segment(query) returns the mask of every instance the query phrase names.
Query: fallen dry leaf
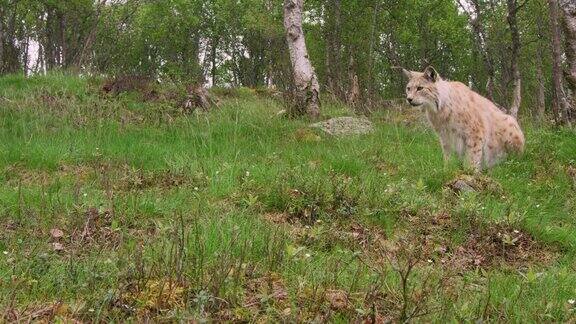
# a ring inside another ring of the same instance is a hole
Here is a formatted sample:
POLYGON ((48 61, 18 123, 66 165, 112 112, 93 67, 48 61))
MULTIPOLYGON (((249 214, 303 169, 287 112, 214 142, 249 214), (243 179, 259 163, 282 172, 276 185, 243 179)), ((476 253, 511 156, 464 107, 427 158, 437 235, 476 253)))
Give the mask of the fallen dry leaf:
POLYGON ((51 233, 52 238, 57 239, 59 239, 63 237, 64 236, 64 232, 62 230, 55 228, 54 228, 50 230, 50 235, 51 233))
POLYGON ((53 245, 52 246, 53 250, 58 251, 62 251, 64 250, 64 246, 61 243, 55 242, 51 244, 53 245))
POLYGON ((338 310, 346 309, 348 306, 348 298, 346 292, 341 290, 330 290, 326 292, 325 297, 326 299, 330 304, 333 309, 338 310))

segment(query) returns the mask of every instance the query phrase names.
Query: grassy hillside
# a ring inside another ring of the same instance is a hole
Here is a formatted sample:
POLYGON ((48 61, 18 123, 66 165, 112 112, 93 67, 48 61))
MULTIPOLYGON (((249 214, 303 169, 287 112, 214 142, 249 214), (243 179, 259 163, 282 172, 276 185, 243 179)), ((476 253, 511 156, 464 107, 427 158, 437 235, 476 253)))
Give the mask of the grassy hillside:
MULTIPOLYGON (((101 94, 99 80, 54 75, 27 79, 13 75, 0 79, 0 314, 5 321, 28 320, 134 321, 153 320, 310 321, 476 321, 552 322, 576 320, 576 134, 567 130, 536 128, 526 125, 527 149, 525 156, 514 158, 489 171, 467 180, 475 184, 476 192, 457 194, 449 187, 452 180, 467 176, 456 160, 444 167, 437 138, 415 113, 380 112, 370 117, 377 130, 371 135, 335 138, 312 131, 304 120, 288 120, 277 116, 280 104, 248 89, 218 92, 222 107, 209 113, 185 114, 178 107, 178 86, 159 86, 153 99, 139 93, 101 94)), ((324 105, 325 116, 347 115, 344 107, 324 105)))

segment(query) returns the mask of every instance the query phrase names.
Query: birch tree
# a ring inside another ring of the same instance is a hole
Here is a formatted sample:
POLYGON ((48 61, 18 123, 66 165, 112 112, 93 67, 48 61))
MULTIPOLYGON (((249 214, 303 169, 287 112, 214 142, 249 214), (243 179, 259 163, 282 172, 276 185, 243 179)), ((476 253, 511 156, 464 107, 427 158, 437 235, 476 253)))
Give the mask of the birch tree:
MULTIPOLYGON (((568 65, 568 69, 566 72, 566 77, 568 85, 572 93, 572 113, 576 108, 576 2, 573 0, 560 0, 560 5, 564 15, 563 23, 565 35, 565 49, 568 65)), ((575 118, 576 116, 572 116, 570 117, 575 118)))
POLYGON ((458 3, 462 9, 468 16, 473 33, 476 46, 481 56, 485 71, 487 75, 486 92, 488 99, 494 102, 494 86, 495 72, 493 60, 489 51, 486 39, 487 35, 483 25, 482 16, 482 11, 480 5, 479 0, 472 0, 469 4, 462 0, 458 0, 458 3))
POLYGON ((318 118, 320 113, 319 88, 318 80, 308 55, 302 24, 302 16, 304 0, 284 0, 284 25, 292 69, 294 86, 294 102, 291 108, 291 115, 301 115, 306 114, 312 118, 318 118))
POLYGON ((549 8, 552 39, 553 65, 552 71, 553 89, 552 88, 553 98, 552 106, 557 124, 561 122, 569 123, 568 115, 569 105, 566 96, 564 92, 562 70, 562 58, 561 37, 558 22, 560 16, 559 13, 559 8, 557 0, 548 0, 549 8))
POLYGON ((507 19, 510 30, 512 43, 511 46, 511 70, 513 87, 512 94, 512 99, 509 112, 513 117, 517 118, 522 99, 522 82, 519 64, 520 49, 521 45, 520 38, 520 34, 518 28, 518 19, 517 17, 518 11, 527 3, 519 4, 517 0, 507 0, 507 6, 508 12, 507 19))

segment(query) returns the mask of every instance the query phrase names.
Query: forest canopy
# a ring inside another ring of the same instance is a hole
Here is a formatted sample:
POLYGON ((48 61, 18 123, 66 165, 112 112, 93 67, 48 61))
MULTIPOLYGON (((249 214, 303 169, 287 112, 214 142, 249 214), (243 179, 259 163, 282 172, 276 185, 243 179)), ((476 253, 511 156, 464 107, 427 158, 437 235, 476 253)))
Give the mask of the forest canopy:
MULTIPOLYGON (((563 111, 562 101, 570 96, 570 82, 554 83, 554 36, 559 37, 559 69, 556 74, 570 76, 570 43, 570 1, 542 0, 429 0, 373 0, 353 1, 331 0, 307 0, 304 5, 303 22, 308 52, 324 94, 345 100, 356 79, 361 103, 377 103, 379 99, 400 98, 403 93, 403 78, 390 67, 401 66, 418 71, 431 64, 446 78, 462 81, 507 109, 516 104, 521 104, 521 115, 542 116, 545 111, 554 112, 553 118, 559 119, 563 111), (515 89, 521 89, 521 103, 516 100, 515 89)), ((284 90, 291 86, 290 65, 282 21, 282 0, 68 0, 0 0, 0 73, 38 73, 58 69, 109 75, 145 75, 160 79, 200 83, 223 87, 258 87, 273 86, 284 90)))

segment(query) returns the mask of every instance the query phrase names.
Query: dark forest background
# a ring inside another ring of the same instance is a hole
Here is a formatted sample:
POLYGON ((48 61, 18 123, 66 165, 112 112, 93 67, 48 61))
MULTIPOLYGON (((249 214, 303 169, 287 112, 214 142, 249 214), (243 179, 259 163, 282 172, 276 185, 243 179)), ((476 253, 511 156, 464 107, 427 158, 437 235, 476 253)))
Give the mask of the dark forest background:
MULTIPOLYGON (((432 64, 444 77, 467 83, 475 90, 491 98, 506 110, 514 104, 514 88, 521 88, 520 115, 552 119, 558 122, 569 122, 576 77, 574 50, 574 9, 569 0, 505 0, 367 0, 357 1, 335 0, 306 0, 304 7, 304 27, 308 51, 319 80, 323 96, 331 96, 346 101, 351 91, 358 91, 357 101, 365 105, 378 105, 379 100, 402 97, 403 81, 390 67, 397 66, 418 70, 432 64)), ((273 0, 0 0, 0 73, 42 73, 53 70, 68 70, 72 72, 111 75, 143 75, 165 80, 204 83, 220 87, 275 87, 286 90, 291 82, 290 65, 282 20, 282 1, 273 0)))

